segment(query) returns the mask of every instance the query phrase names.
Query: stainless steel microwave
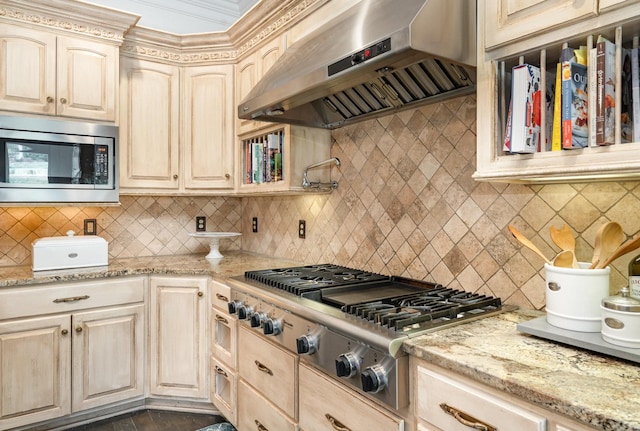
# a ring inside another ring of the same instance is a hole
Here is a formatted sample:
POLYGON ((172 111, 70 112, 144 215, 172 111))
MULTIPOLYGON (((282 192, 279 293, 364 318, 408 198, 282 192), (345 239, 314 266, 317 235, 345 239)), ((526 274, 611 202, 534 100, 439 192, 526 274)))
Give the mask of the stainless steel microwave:
POLYGON ((5 203, 114 203, 119 201, 117 160, 118 126, 52 119, 0 116, 0 204, 5 203))

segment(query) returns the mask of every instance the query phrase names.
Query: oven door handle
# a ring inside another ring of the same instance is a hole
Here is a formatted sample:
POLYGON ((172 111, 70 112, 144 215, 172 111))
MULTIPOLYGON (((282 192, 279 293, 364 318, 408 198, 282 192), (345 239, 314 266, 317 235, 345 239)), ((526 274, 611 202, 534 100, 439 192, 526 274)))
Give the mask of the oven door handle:
POLYGON ((327 413, 325 416, 333 428, 337 431, 350 431, 352 430, 344 425, 331 415, 327 413))
POLYGON ((440 406, 444 411, 452 416, 460 423, 466 426, 477 430, 484 431, 497 431, 497 428, 483 422, 468 414, 448 405, 445 403, 441 403, 440 406))

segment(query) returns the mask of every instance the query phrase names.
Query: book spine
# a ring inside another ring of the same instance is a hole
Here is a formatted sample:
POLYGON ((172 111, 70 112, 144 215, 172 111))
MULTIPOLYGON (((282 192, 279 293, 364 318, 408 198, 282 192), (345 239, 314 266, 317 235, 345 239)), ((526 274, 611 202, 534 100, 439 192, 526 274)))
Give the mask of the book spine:
POLYGON ((571 53, 567 54, 565 51, 571 48, 563 49, 563 59, 561 68, 562 78, 561 88, 562 110, 561 114, 562 130, 562 149, 570 149, 573 147, 572 140, 572 124, 571 117, 572 105, 571 76, 571 65, 570 61, 571 53))
POLYGON ((632 80, 631 61, 632 49, 622 48, 621 87, 620 125, 621 133, 621 142, 626 143, 631 142, 633 138, 632 85, 632 80))
POLYGON ((610 145, 615 143, 615 111, 617 108, 615 105, 615 44, 609 41, 605 40, 597 43, 598 52, 597 59, 598 91, 596 121, 596 141, 597 145, 610 145))
POLYGON ((562 149, 561 116, 561 85, 562 81, 561 74, 561 63, 558 63, 556 68, 555 87, 553 115, 552 143, 551 150, 558 151, 562 149))
POLYGON ((633 48, 631 57, 632 61, 631 68, 632 72, 632 102, 633 138, 633 142, 640 142, 640 64, 639 66, 640 58, 640 48, 633 48))
POLYGON ((605 92, 604 88, 605 84, 605 51, 604 42, 599 42, 596 46, 597 51, 596 62, 597 95, 596 100, 596 144, 601 146, 604 142, 604 98, 605 92))
POLYGON ((588 121, 589 131, 588 138, 589 146, 597 146, 596 139, 596 116, 597 94, 597 48, 595 47, 589 51, 588 70, 588 85, 589 89, 588 98, 588 121))

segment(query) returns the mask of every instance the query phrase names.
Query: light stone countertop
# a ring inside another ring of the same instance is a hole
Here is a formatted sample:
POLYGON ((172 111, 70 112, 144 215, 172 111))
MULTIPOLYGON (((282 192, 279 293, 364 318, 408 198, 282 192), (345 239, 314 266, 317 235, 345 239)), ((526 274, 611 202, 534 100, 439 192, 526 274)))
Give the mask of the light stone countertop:
POLYGON ((87 280, 112 277, 147 274, 182 275, 210 275, 220 278, 224 278, 243 275, 246 270, 256 270, 283 267, 299 266, 304 264, 300 262, 240 251, 225 251, 223 259, 209 260, 205 258, 205 254, 143 257, 120 259, 110 259, 108 266, 88 268, 33 272, 31 266, 22 266, 0 267, 0 288, 14 286, 38 284, 52 282, 62 282, 87 280))
POLYGON ((535 405, 567 416, 585 424, 604 430, 640 430, 640 365, 556 343, 521 333, 515 328, 518 323, 540 317, 543 313, 535 311, 516 310, 445 329, 411 339, 404 343, 404 351, 424 360, 520 398, 535 405))

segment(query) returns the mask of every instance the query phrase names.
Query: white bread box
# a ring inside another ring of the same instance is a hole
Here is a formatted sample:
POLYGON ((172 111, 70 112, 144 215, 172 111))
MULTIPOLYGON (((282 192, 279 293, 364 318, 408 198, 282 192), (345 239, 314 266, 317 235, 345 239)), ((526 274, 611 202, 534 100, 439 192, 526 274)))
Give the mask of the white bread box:
POLYGON ((42 238, 35 240, 32 244, 32 256, 33 262, 32 267, 33 271, 65 269, 99 266, 104 266, 108 265, 108 244, 105 239, 95 235, 83 236, 74 236, 74 231, 68 231, 67 236, 49 237, 42 238))

